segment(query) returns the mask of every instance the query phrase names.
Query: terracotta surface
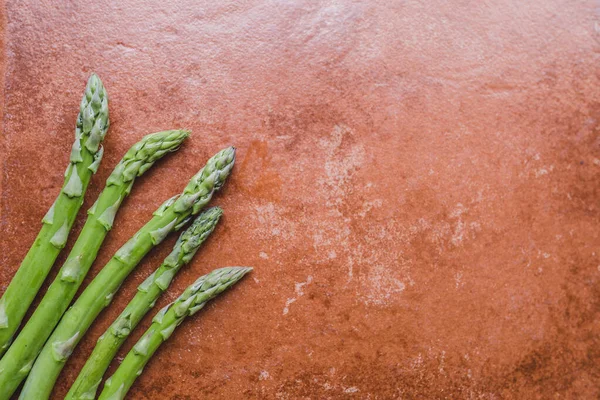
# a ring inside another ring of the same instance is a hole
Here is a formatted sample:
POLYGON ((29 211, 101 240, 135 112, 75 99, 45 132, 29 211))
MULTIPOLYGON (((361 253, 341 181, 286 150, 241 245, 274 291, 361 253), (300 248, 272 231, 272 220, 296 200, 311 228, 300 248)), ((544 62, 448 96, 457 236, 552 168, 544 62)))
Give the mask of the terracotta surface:
MULTIPOLYGON (((193 129, 193 136, 181 150, 140 179, 120 213, 87 282, 163 200, 178 192, 211 154, 231 143, 238 148, 238 163, 225 190, 212 202, 225 208, 223 222, 189 268, 183 271, 157 306, 164 306, 197 276, 221 265, 251 265, 256 272, 197 316, 183 324, 146 369, 130 393, 131 399, 390 399, 403 398, 540 399, 596 399, 600 397, 600 69, 600 18, 596 1, 551 0, 449 1, 137 1, 51 2, 7 2, 3 16, 1 178, 0 291, 5 288, 39 229, 39 222, 59 190, 70 147, 78 104, 89 72, 98 72, 109 91, 112 126, 105 142, 105 159, 89 190, 83 207, 91 206, 113 167, 128 147, 146 133, 179 126, 193 129)), ((61 376, 53 397, 62 398, 99 336, 176 241, 174 235, 145 259, 75 352, 61 376)), ((119 355, 124 355, 143 330, 137 329, 119 355)), ((77 232, 84 222, 83 212, 76 223, 77 232)))

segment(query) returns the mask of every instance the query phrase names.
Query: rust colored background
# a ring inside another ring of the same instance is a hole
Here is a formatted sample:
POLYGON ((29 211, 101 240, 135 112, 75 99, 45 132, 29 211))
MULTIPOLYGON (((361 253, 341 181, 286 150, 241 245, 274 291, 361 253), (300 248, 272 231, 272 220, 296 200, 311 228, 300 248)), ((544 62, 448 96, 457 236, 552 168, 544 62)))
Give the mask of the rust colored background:
MULTIPOLYGON (((288 1, 81 1, 8 1, 3 10, 1 179, 0 291, 5 288, 39 229, 40 221, 59 190, 70 149, 78 106, 88 74, 95 70, 103 80, 110 95, 111 128, 105 142, 105 158, 88 191, 83 209, 91 206, 116 162, 143 134, 176 127, 192 128, 193 135, 181 150, 142 177, 123 206, 86 283, 167 197, 175 195, 214 152, 233 143, 238 149, 238 161, 230 181, 213 202, 225 208, 225 216, 213 236, 158 303, 161 308, 203 272, 225 265, 251 265, 256 272, 182 326, 155 357, 130 392, 131 399, 444 399, 597 399, 600 395, 600 136, 600 22, 597 2, 568 0, 288 1)), ((139 284, 171 250, 174 235, 138 267, 74 353, 55 388, 55 398, 62 398, 102 331, 118 315, 139 284)), ((122 357, 151 321, 148 316, 120 353, 122 357)), ((81 212, 74 232, 84 224, 81 212)))

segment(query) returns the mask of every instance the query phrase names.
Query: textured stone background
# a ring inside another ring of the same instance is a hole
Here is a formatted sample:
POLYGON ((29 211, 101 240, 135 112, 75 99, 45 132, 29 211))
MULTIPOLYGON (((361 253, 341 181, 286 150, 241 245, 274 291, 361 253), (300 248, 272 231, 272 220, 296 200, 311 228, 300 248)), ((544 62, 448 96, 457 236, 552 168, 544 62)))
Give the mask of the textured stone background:
MULTIPOLYGON (((397 398, 548 399, 597 399, 600 395, 600 137, 600 24, 598 2, 566 0, 290 1, 85 1, 7 1, 3 9, 2 101, 0 243, 0 291, 5 288, 39 229, 39 222, 61 187, 80 97, 90 71, 98 72, 109 91, 112 126, 105 143, 105 159, 89 190, 84 207, 91 206, 111 170, 127 148, 146 133, 179 126, 194 130, 186 146, 140 180, 119 214, 88 281, 164 199, 176 194, 211 154, 230 144, 238 146, 238 162, 227 188, 212 202, 225 208, 225 216, 215 234, 157 305, 161 308, 202 272, 225 265, 254 265, 255 273, 182 327, 155 357, 132 390, 132 399, 393 399, 397 398)), ((75 352, 54 392, 61 399, 99 336, 176 241, 173 236, 139 266, 75 352)), ((83 212, 76 224, 76 232, 83 226, 83 212)))

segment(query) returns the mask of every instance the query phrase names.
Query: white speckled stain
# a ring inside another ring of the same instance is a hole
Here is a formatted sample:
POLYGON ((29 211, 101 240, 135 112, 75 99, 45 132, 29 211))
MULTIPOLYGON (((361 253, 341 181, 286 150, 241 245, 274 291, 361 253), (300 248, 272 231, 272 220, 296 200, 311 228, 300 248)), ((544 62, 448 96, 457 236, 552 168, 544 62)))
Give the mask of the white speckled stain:
POLYGON ((446 352, 445 351, 441 351, 441 352, 439 360, 439 366, 438 371, 439 369, 440 374, 445 375, 444 367, 445 361, 445 356, 446 352))
POLYGON ((392 296, 405 290, 405 284, 401 281, 392 276, 385 266, 381 265, 376 265, 370 269, 367 279, 365 283, 369 286, 369 290, 364 299, 367 304, 384 305, 392 296))
POLYGON ((459 220, 456 224, 453 235, 452 234, 451 242, 454 246, 458 246, 462 243, 464 235, 465 227, 465 223, 461 220, 459 218, 459 220))
POLYGON ((554 165, 550 165, 549 167, 543 167, 538 169, 534 171, 535 177, 538 178, 544 175, 547 175, 554 170, 554 165))
POLYGON ((265 380, 270 379, 270 374, 265 370, 264 370, 260 372, 258 379, 261 380, 265 380))
MULTIPOLYGON (((479 222, 470 220, 468 215, 470 207, 483 200, 484 189, 480 189, 472 199, 466 199, 451 208, 446 219, 423 217, 406 226, 391 218, 378 224, 369 223, 373 215, 381 213, 385 207, 383 199, 378 197, 378 186, 372 181, 357 188, 356 182, 362 166, 370 160, 364 144, 356 140, 353 128, 339 124, 333 127, 329 135, 315 140, 315 150, 326 156, 322 173, 316 179, 317 185, 313 194, 328 211, 324 218, 314 219, 301 213, 288 218, 290 211, 278 202, 264 202, 254 205, 256 212, 253 216, 260 227, 254 234, 270 244, 258 252, 259 257, 281 267, 279 255, 289 251, 289 243, 297 242, 299 232, 305 232, 311 241, 315 256, 299 260, 314 267, 333 264, 346 270, 346 289, 353 290, 358 301, 371 306, 384 307, 392 306, 406 288, 417 284, 411 277, 412 260, 408 250, 415 240, 426 240, 434 244, 440 254, 454 247, 463 246, 467 240, 473 239, 482 228, 479 222), (348 215, 347 202, 357 200, 355 195, 359 190, 361 195, 358 210, 348 215), (361 237, 356 237, 351 225, 353 221, 361 224, 361 237)), ((288 315, 292 304, 300 297, 296 295, 286 299, 282 315, 288 315)), ((457 288, 463 284, 462 276, 457 288)))
POLYGON ((308 285, 312 282, 313 278, 310 274, 305 282, 296 283, 295 286, 295 297, 289 298, 287 300, 283 309, 282 315, 286 315, 289 313, 289 309, 290 305, 298 300, 298 298, 302 297, 304 294, 304 289, 303 291, 304 286, 308 285))
MULTIPOLYGON (((342 249, 348 276, 347 283, 351 282, 354 277, 354 263, 353 254, 355 247, 352 243, 350 237, 351 233, 348 227, 349 218, 345 217, 340 207, 345 199, 352 191, 351 181, 356 170, 361 167, 365 159, 365 150, 363 144, 352 144, 348 150, 340 151, 345 138, 351 138, 354 134, 353 129, 340 123, 334 127, 330 136, 319 141, 319 146, 327 153, 327 160, 325 164, 325 177, 318 180, 320 187, 320 194, 326 199, 326 205, 329 209, 332 217, 336 217, 334 221, 329 220, 319 225, 313 237, 314 246, 317 250, 323 247, 335 246, 342 249)), ((373 200, 364 204, 363 209, 359 214, 364 218, 372 208, 380 206, 381 200, 373 200)), ((338 252, 332 250, 322 253, 330 260, 338 257, 338 252)), ((374 185, 370 183, 366 187, 370 188, 374 185)))
POLYGON ((468 208, 464 207, 461 203, 457 203, 456 207, 449 215, 451 219, 457 219, 454 226, 450 240, 450 243, 456 247, 462 245, 465 238, 470 237, 474 237, 477 232, 481 231, 481 226, 479 222, 475 221, 471 222, 467 224, 462 217, 470 210, 468 208))
POLYGON ((260 232, 257 232, 261 238, 274 238, 284 240, 290 240, 294 238, 295 234, 295 224, 281 217, 282 210, 273 203, 268 203, 255 206, 256 212, 256 217, 261 227, 260 232))
POLYGON ((454 277, 455 279, 455 288, 458 289, 466 284, 462 281, 463 274, 461 273, 463 272, 457 272, 454 277))
POLYGON ((339 157, 338 150, 341 148, 344 137, 353 136, 354 132, 348 127, 344 125, 336 125, 333 130, 330 138, 322 139, 319 144, 328 154, 328 159, 325 164, 325 169, 326 175, 325 179, 321 179, 319 183, 326 188, 325 194, 328 199, 326 205, 330 207, 340 206, 350 189, 349 184, 354 170, 363 164, 365 156, 365 150, 363 145, 354 145, 347 151, 345 151, 343 157, 339 157))
POLYGON ((461 216, 463 214, 469 211, 467 210, 470 210, 461 203, 457 203, 454 209, 451 211, 449 216, 452 218, 457 218, 461 216))
POLYGON ((374 199, 376 200, 368 201, 364 202, 360 211, 358 211, 357 215, 364 218, 372 209, 381 207, 383 203, 381 199, 374 199))

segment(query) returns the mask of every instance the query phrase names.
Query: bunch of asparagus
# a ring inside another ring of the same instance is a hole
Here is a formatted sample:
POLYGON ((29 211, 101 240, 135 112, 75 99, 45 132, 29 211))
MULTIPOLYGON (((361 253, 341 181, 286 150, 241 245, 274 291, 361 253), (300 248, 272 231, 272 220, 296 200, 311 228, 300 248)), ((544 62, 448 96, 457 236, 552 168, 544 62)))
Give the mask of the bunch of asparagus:
MULTIPOLYGON (((73 351, 101 311, 107 307, 123 282, 152 248, 158 245, 172 232, 179 230, 193 220, 177 241, 172 251, 158 268, 139 285, 137 293, 119 316, 99 339, 96 346, 67 395, 67 399, 94 399, 106 370, 127 338, 166 290, 179 270, 191 261, 200 246, 214 230, 223 212, 218 206, 201 211, 225 182, 235 162, 235 149, 231 146, 215 154, 191 180, 181 193, 165 201, 153 214, 152 218, 120 248, 67 310, 94 261, 107 234, 113 227, 118 209, 131 191, 136 178, 142 175, 157 161, 168 153, 176 151, 190 133, 184 130, 169 130, 148 135, 130 148, 108 178, 105 187, 88 213, 84 227, 57 275, 30 318, 15 338, 14 336, 33 300, 66 242, 92 176, 98 169, 103 155, 102 142, 109 128, 108 95, 98 75, 92 74, 88 81, 78 114, 74 141, 61 192, 42 220, 42 229, 0 300, 0 355, 4 354, 0 360, 0 400, 8 400, 25 379, 19 399, 41 400, 49 398, 60 372, 73 351)), ((153 354, 183 320, 203 308, 206 303, 241 279, 252 268, 242 267, 220 268, 201 277, 189 287, 173 302, 157 313, 152 324, 123 361, 115 374, 107 380, 100 395, 100 399, 122 399, 153 354)))

